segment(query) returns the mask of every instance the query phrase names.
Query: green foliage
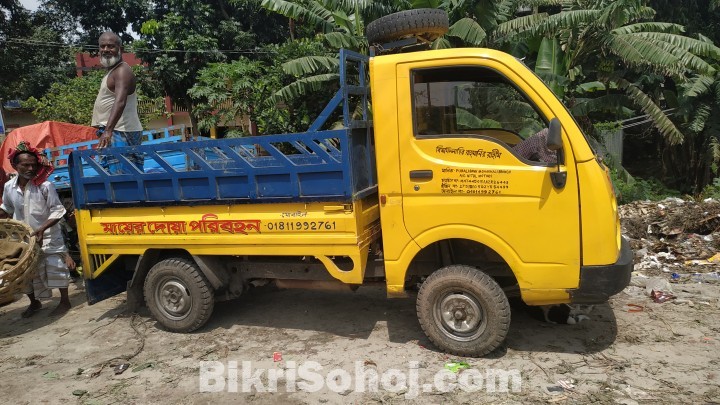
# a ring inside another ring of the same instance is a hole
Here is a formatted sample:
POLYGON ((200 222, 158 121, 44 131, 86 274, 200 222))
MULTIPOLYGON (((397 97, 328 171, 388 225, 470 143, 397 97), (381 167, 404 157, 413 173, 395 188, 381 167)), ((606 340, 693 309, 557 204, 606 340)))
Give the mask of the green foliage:
POLYGON ((458 108, 456 112, 457 116, 457 125, 459 129, 493 128, 502 128, 502 124, 496 120, 488 119, 482 119, 476 116, 464 109, 458 108))
MULTIPOLYGON (((93 107, 105 70, 92 72, 83 76, 60 82, 54 83, 46 93, 39 99, 31 97, 21 105, 25 108, 33 109, 33 114, 41 121, 52 120, 90 126, 92 117, 93 107)), ((149 99, 143 93, 143 81, 138 81, 137 93, 139 102, 149 99)), ((147 115, 140 115, 141 120, 144 125, 155 116, 147 115)), ((136 76, 141 68, 135 66, 136 76)))
POLYGON ((567 68, 563 52, 560 48, 560 41, 556 38, 542 38, 535 65, 535 71, 558 97, 563 97, 565 90, 565 86, 568 81, 566 78, 567 72, 567 68))
POLYGON ((198 73, 212 63, 229 63, 243 55, 249 58, 257 59, 261 57, 255 50, 265 43, 282 41, 283 37, 282 20, 277 16, 268 14, 255 0, 210 1, 165 0, 155 4, 140 30, 141 38, 133 42, 133 49, 139 57, 152 66, 151 70, 156 81, 161 84, 164 94, 170 95, 175 103, 191 110, 191 120, 195 121, 197 113, 193 109, 193 101, 187 92, 198 82, 198 73))
POLYGON ((133 50, 144 60, 152 64, 154 77, 163 84, 164 91, 172 97, 175 102, 183 106, 190 107, 187 91, 195 83, 197 72, 209 63, 222 61, 226 58, 219 50, 218 38, 215 29, 219 17, 214 22, 210 21, 215 16, 209 5, 198 2, 189 3, 178 0, 172 0, 167 3, 171 11, 161 14, 161 18, 153 19, 143 25, 141 39, 134 42, 133 50), (166 51, 156 52, 152 48, 162 48, 166 51))
POLYGON ((339 62, 336 53, 329 52, 321 42, 309 40, 296 40, 280 46, 269 45, 266 49, 274 51, 273 59, 267 63, 272 66, 274 72, 282 78, 283 88, 277 90, 273 96, 272 102, 284 104, 290 115, 289 132, 297 132, 306 130, 316 118, 340 86, 337 78, 321 82, 321 86, 314 87, 310 84, 306 86, 295 84, 314 75, 331 74, 337 75, 339 62), (319 64, 317 69, 303 68, 307 55, 320 55, 315 61, 319 64), (286 97, 279 96, 286 93, 286 97))
POLYGON ((441 0, 411 0, 412 6, 412 8, 416 9, 423 8, 439 8, 442 2, 441 0))
POLYGON ((293 19, 303 20, 320 28, 324 32, 331 32, 333 28, 332 19, 332 13, 315 2, 303 2, 279 0, 262 0, 261 5, 269 10, 293 19))
MULTIPOLYGON (((518 57, 523 58, 580 119, 593 121, 625 118, 630 110, 642 111, 671 145, 683 143, 686 134, 667 116, 663 102, 663 85, 674 86, 687 80, 694 74, 714 74, 716 67, 712 64, 720 59, 720 49, 705 38, 695 38, 683 34, 684 28, 676 23, 652 21, 655 11, 642 0, 593 1, 575 0, 526 2, 481 0, 473 2, 444 2, 450 13, 452 22, 471 16, 487 35, 485 45, 507 51, 518 57), (531 6, 533 10, 531 14, 517 17, 518 6, 531 6)), ((441 37, 436 47, 452 46, 453 42, 441 37)), ((683 8, 678 4, 667 8, 683 8)))
POLYGON ((196 105, 196 111, 201 128, 205 129, 224 124, 232 126, 240 122, 239 129, 229 131, 229 136, 237 135, 241 136, 249 134, 248 119, 256 123, 260 134, 299 132, 307 129, 311 123, 333 94, 333 86, 320 87, 302 97, 290 98, 282 102, 275 93, 285 85, 292 85, 298 77, 314 66, 327 65, 326 69, 331 70, 338 60, 303 56, 323 50, 321 43, 303 40, 290 42, 284 45, 270 45, 263 48, 265 58, 259 61, 254 61, 244 58, 234 62, 213 64, 199 72, 198 83, 188 92, 196 105), (287 67, 288 61, 297 61, 293 69, 287 67))
POLYGON ((71 49, 49 45, 62 41, 69 28, 63 22, 58 15, 44 11, 33 13, 28 12, 15 0, 5 0, 0 3, 0 100, 18 99, 23 100, 31 96, 41 97, 52 83, 65 80, 74 74, 74 56, 71 49))
POLYGON ((613 121, 609 122, 598 122, 593 124, 593 126, 597 132, 614 132, 620 130, 622 127, 621 123, 617 121, 613 121))
POLYGON ((446 34, 447 37, 453 37, 457 38, 466 44, 473 46, 482 46, 483 43, 487 35, 480 25, 472 18, 462 18, 450 26, 448 31, 446 34))
POLYGON ((241 58, 230 63, 218 63, 210 65, 199 72, 197 84, 189 90, 189 94, 195 102, 195 112, 199 118, 198 123, 201 129, 209 129, 220 125, 227 126, 241 126, 243 135, 249 135, 250 131, 247 125, 247 119, 258 122, 258 128, 261 133, 285 132, 282 124, 288 121, 287 110, 272 108, 268 101, 274 89, 280 86, 279 76, 270 74, 261 62, 241 58))
POLYGON ((650 0, 649 3, 652 8, 657 11, 655 18, 656 21, 664 21, 677 23, 683 25, 690 35, 702 34, 709 38, 712 43, 720 44, 720 6, 720 2, 716 0, 684 0, 681 2, 674 0, 650 0))
POLYGON ((709 41, 682 35, 683 27, 673 23, 651 21, 655 11, 642 0, 594 1, 573 0, 501 1, 480 0, 472 2, 460 1, 446 1, 441 5, 449 11, 452 25, 449 33, 435 41, 433 48, 445 48, 455 46, 485 46, 506 51, 524 60, 566 104, 581 121, 614 120, 630 117, 636 111, 642 111, 671 144, 683 142, 684 135, 664 111, 667 107, 661 105, 661 86, 669 80, 685 80, 690 72, 710 72, 714 70, 709 60, 717 57, 719 49, 709 41), (520 8, 531 14, 519 15, 520 8))
POLYGON ((61 13, 71 22, 83 30, 78 33, 82 42, 96 46, 100 34, 105 31, 111 31, 120 35, 124 42, 131 42, 133 38, 128 28, 139 32, 140 23, 146 19, 151 4, 150 0, 99 1, 69 0, 44 0, 45 9, 61 13))
POLYGON ((621 170, 611 169, 610 173, 612 182, 615 189, 617 199, 619 204, 624 204, 640 200, 658 201, 670 197, 678 197, 682 195, 679 192, 668 188, 656 179, 648 179, 648 180, 632 178, 625 172, 621 170))
POLYGON ((90 126, 94 102, 97 95, 104 72, 97 71, 82 77, 77 77, 67 81, 54 83, 46 94, 39 99, 32 97, 23 103, 23 107, 32 108, 35 116, 41 121, 52 120, 90 126))
POLYGON ((337 57, 325 56, 308 56, 295 59, 282 65, 285 72, 291 75, 300 76, 321 72, 326 73, 336 73, 339 68, 339 61, 337 57))
POLYGON ((662 145, 668 157, 666 169, 669 175, 678 183, 686 187, 688 192, 697 193, 701 192, 705 186, 711 184, 714 180, 720 160, 720 72, 712 75, 697 75, 676 88, 677 96, 674 102, 675 111, 674 120, 680 123, 687 141, 682 145, 662 145))
MULTIPOLYGON (((301 98, 325 89, 337 88, 338 79, 337 68, 339 64, 337 52, 341 47, 363 53, 367 52, 367 44, 364 34, 366 18, 383 9, 378 3, 365 0, 347 0, 341 1, 327 0, 315 1, 311 0, 291 2, 283 0, 263 0, 261 5, 268 10, 292 19, 290 21, 301 20, 310 26, 313 39, 326 46, 314 49, 316 51, 285 62, 283 66, 286 74, 295 76, 295 80, 276 92, 274 99, 288 103, 294 103, 301 98)), ((324 105, 329 98, 320 104, 324 105)))
MULTIPOLYGON (((720 137, 720 75, 717 70, 720 64, 720 59, 716 56, 712 58, 704 58, 717 71, 703 73, 693 72, 688 80, 679 83, 673 88, 667 90, 665 95, 668 100, 668 106, 676 109, 672 118, 680 127, 686 139, 683 145, 662 145, 660 149, 667 158, 663 160, 665 171, 676 183, 686 187, 688 192, 703 193, 713 189, 720 159, 720 148, 718 144, 720 137)), ((680 3, 668 0, 650 0, 650 3, 657 12, 655 20, 676 23, 684 26, 688 36, 697 37, 700 42, 707 44, 720 44, 720 9, 716 0, 685 0, 680 3)))
POLYGON ((712 183, 705 186, 699 196, 699 197, 703 199, 707 198, 720 199, 720 178, 717 177, 713 179, 712 183))

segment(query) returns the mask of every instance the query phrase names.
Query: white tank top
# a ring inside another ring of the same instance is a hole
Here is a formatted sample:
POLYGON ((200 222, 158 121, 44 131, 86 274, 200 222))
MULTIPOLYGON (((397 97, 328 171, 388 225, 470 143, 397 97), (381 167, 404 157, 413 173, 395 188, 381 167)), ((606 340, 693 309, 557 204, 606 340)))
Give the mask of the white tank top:
MULTIPOLYGON (((115 93, 110 90, 107 85, 107 81, 110 74, 119 66, 126 62, 121 62, 108 72, 104 77, 101 84, 99 92, 95 101, 91 125, 96 127, 101 126, 106 126, 109 118, 110 113, 115 101, 115 93)), ((139 118, 137 110, 137 91, 132 94, 128 95, 125 107, 121 116, 115 126, 115 130, 125 132, 142 131, 142 125, 139 118)))

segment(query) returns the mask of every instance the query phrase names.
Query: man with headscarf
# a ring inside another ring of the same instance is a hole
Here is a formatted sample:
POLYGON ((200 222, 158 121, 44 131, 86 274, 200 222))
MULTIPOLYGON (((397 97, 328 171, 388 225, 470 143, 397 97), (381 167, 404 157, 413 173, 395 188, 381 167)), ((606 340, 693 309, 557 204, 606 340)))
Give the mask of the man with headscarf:
POLYGON ((8 156, 13 168, 17 171, 17 175, 5 183, 0 214, 0 218, 12 217, 13 219, 27 223, 34 231, 34 235, 42 250, 32 281, 27 287, 25 292, 30 300, 30 305, 22 314, 23 319, 29 317, 43 307, 38 298, 52 298, 51 288, 59 288, 61 296, 59 304, 49 315, 60 315, 68 311, 71 306, 68 294, 68 287, 70 279, 68 266, 75 267, 68 253, 59 223, 66 211, 58 196, 53 184, 46 180, 54 168, 43 154, 23 141, 8 156))
MULTIPOLYGON (((142 128, 138 113, 138 99, 136 91, 136 79, 130 66, 122 60, 122 43, 119 36, 111 32, 104 32, 99 39, 99 53, 101 65, 108 70, 102 81, 94 106, 91 126, 98 128, 99 143, 97 147, 102 148, 110 146, 135 146, 141 144, 142 128)), ((142 171, 143 163, 141 155, 131 154, 127 157, 142 171)), ((111 165, 110 172, 118 171, 119 165, 111 165)))

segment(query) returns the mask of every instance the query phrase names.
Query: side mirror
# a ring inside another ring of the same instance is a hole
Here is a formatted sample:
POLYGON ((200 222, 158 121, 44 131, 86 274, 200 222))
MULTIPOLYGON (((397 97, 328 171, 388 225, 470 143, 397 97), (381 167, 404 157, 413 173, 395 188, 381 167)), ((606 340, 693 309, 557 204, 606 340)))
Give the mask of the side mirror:
POLYGON ((549 150, 557 151, 562 149, 562 139, 561 135, 562 127, 560 122, 558 118, 554 118, 550 120, 548 129, 547 146, 549 150))
POLYGON ((552 118, 549 123, 547 141, 547 147, 549 150, 556 151, 557 159, 557 171, 550 174, 552 183, 555 188, 561 189, 565 186, 567 179, 567 172, 560 172, 560 164, 562 145, 562 139, 561 134, 562 130, 562 126, 558 118, 552 118))

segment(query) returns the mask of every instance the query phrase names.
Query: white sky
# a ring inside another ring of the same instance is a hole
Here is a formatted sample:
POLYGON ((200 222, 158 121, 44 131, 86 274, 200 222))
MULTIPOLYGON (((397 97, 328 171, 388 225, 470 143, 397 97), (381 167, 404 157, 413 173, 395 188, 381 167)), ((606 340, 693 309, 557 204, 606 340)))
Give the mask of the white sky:
POLYGON ((40 0, 20 0, 20 3, 27 9, 34 11, 38 8, 40 4, 40 0))
MULTIPOLYGON (((31 11, 35 11, 39 8, 41 0, 20 0, 20 2, 24 8, 25 8, 31 11)), ((134 32, 130 26, 129 24, 127 29, 133 37, 138 38, 138 35, 134 32)))

